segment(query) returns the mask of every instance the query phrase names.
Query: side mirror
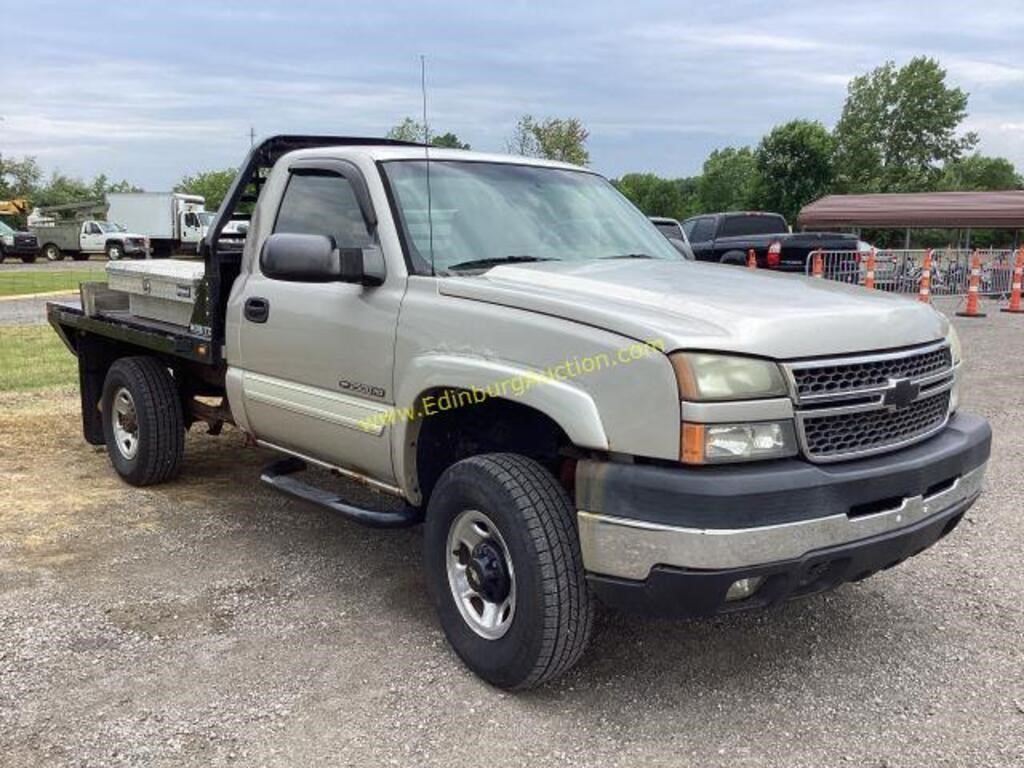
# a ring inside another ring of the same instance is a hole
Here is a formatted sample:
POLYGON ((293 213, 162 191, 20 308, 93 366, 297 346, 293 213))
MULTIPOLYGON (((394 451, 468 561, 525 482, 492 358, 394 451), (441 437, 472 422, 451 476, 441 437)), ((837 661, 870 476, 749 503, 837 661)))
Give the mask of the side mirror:
POLYGON ((680 239, 671 237, 667 239, 676 249, 676 250, 688 260, 694 260, 695 256, 689 245, 684 241, 680 239))
POLYGON ((322 235, 277 233, 269 236, 263 244, 260 257, 260 268, 267 277, 284 281, 317 283, 330 282, 343 282, 367 285, 380 285, 385 277, 383 254, 378 247, 340 249, 336 247, 334 238, 322 235))

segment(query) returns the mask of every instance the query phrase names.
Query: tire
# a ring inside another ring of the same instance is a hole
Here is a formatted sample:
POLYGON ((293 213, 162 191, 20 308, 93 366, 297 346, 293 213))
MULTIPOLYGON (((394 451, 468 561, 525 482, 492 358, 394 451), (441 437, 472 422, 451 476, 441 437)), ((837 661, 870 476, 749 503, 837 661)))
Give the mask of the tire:
POLYGON ((725 253, 721 258, 720 263, 727 265, 740 266, 746 266, 747 262, 747 256, 743 253, 739 251, 731 251, 725 253))
POLYGON ((46 243, 42 249, 42 253, 47 260, 53 262, 61 261, 64 259, 64 255, 60 248, 55 243, 46 243))
POLYGON ((35 263, 37 259, 37 255, 33 254, 29 255, 24 255, 20 257, 22 263, 28 264, 35 263))
POLYGON ((78 252, 71 255, 74 261, 87 261, 91 255, 87 253, 78 252))
POLYGON ((424 557, 428 588, 444 632, 457 654, 474 673, 493 685, 507 689, 526 689, 554 679, 577 663, 589 642, 595 606, 584 575, 573 504, 554 476, 534 460, 519 455, 498 453, 471 457, 449 467, 436 484, 428 506, 424 537, 424 557), (501 567, 479 567, 495 561, 482 556, 503 555, 512 562, 504 564, 508 597, 486 591, 502 584, 501 567), (481 529, 487 532, 471 550, 459 543, 468 521, 475 537, 481 529), (493 597, 495 625, 484 628, 484 593, 493 597), (473 594, 478 603, 459 601, 454 591, 460 586, 473 594), (487 571, 492 579, 485 584, 479 576, 487 571), (467 615, 479 617, 472 624, 467 615))
POLYGON ((122 243, 111 242, 106 245, 105 252, 107 258, 111 261, 115 261, 124 257, 124 249, 122 243))
POLYGON ((184 451, 185 429, 181 403, 175 382, 165 366, 154 357, 122 357, 111 365, 104 383, 101 404, 104 437, 108 454, 115 470, 129 484, 137 486, 153 485, 174 479, 180 472, 184 451))

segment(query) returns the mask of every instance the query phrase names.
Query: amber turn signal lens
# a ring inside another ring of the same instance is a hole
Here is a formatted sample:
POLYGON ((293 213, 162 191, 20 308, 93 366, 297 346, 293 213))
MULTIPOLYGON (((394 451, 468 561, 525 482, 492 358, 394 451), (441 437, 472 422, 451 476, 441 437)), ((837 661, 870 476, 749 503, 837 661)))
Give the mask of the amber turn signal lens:
POLYGON ((705 460, 705 425, 683 422, 681 426, 681 435, 680 458, 682 462, 692 464, 703 464, 705 460))

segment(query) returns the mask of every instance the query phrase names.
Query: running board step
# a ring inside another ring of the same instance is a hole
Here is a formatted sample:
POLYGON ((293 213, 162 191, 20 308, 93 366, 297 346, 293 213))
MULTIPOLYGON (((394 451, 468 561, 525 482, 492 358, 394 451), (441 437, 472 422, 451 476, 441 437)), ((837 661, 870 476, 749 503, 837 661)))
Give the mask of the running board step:
POLYGON ((308 465, 300 459, 289 457, 273 463, 264 468, 260 477, 261 481, 284 493, 317 505, 366 526, 380 528, 395 528, 408 527, 422 522, 422 514, 419 509, 409 506, 397 511, 387 512, 367 509, 349 504, 336 495, 297 479, 293 475, 306 469, 308 465))

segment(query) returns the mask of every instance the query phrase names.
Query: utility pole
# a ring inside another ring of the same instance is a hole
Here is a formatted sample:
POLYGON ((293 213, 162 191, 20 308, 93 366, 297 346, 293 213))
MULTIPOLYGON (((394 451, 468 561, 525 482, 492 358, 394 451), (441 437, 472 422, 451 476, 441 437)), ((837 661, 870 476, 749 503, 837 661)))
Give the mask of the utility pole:
POLYGON ((250 126, 250 133, 249 131, 250 139, 250 145, 251 149, 254 145, 255 139, 255 131, 254 126, 250 126))

